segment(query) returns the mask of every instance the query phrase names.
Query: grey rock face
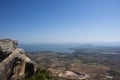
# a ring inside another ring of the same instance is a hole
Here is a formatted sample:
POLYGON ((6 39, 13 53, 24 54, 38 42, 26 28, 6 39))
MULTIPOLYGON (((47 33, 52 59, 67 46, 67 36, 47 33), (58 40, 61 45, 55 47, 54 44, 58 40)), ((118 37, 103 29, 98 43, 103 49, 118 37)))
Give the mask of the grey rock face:
POLYGON ((0 40, 0 52, 6 54, 4 55, 8 54, 12 53, 11 52, 17 48, 18 44, 19 43, 15 40, 7 39, 2 39, 4 40, 0 40))
POLYGON ((0 80, 24 80, 25 76, 25 74, 26 70, 29 74, 29 76, 33 76, 36 71, 37 66, 35 62, 34 62, 28 57, 23 49, 19 48, 17 48, 18 44, 18 42, 14 40, 8 39, 2 39, 4 40, 0 40, 0 80), (4 56, 4 55, 8 55, 9 56, 4 56))
POLYGON ((25 71, 29 72, 31 77, 32 76, 32 74, 33 76, 36 71, 37 66, 35 62, 34 62, 28 57, 26 55, 23 49, 17 48, 14 50, 13 50, 12 54, 9 55, 11 56, 9 56, 3 60, 0 64, 0 80, 25 80, 23 79, 25 76, 25 71))

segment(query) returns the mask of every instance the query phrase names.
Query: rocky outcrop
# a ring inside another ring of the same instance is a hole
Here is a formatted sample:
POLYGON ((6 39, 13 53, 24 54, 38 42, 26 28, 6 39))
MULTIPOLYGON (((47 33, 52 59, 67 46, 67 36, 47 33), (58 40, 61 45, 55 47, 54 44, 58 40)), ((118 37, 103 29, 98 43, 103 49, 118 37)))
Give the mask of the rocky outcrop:
POLYGON ((10 54, 15 48, 16 50, 16 48, 18 44, 19 43, 15 40, 7 39, 2 39, 4 40, 0 40, 0 51, 5 54, 10 54))
POLYGON ((0 40, 0 56, 3 60, 1 60, 0 65, 0 80, 21 80, 21 79, 23 80, 25 77, 26 76, 28 77, 33 76, 36 71, 36 64, 26 55, 24 50, 20 48, 17 48, 17 43, 18 45, 17 41, 8 39, 3 39, 5 40, 0 40), (4 55, 9 55, 6 57, 4 55), (5 57, 3 58, 1 57, 5 57))
POLYGON ((57 76, 61 77, 71 80, 88 80, 86 79, 90 76, 84 73, 80 73, 73 71, 64 71, 57 76))

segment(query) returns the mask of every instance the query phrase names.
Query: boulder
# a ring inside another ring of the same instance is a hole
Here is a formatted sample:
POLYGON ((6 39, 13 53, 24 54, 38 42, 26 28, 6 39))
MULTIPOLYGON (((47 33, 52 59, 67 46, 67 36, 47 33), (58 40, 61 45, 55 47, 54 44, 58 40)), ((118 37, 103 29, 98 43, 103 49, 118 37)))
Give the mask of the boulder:
POLYGON ((15 40, 7 39, 3 39, 1 40, 0 41, 0 53, 3 54, 4 52, 4 55, 12 53, 12 51, 16 49, 18 45, 18 42, 15 40))
POLYGON ((18 44, 19 43, 15 40, 7 39, 2 39, 4 40, 0 40, 0 80, 24 80, 25 76, 28 75, 26 76, 31 77, 35 74, 37 66, 35 62, 34 62, 28 57, 23 49, 19 48, 17 48, 18 44))

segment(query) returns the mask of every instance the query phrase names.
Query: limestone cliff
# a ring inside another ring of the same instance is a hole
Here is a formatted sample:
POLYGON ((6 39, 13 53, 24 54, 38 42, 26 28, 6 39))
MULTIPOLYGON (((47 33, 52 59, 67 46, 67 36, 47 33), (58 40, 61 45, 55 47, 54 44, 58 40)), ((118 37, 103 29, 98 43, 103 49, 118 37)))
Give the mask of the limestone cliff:
POLYGON ((18 42, 14 40, 8 39, 2 39, 4 40, 0 40, 0 80, 20 80, 20 79, 24 80, 25 76, 25 73, 27 73, 28 78, 29 76, 33 76, 36 71, 36 64, 26 55, 24 50, 20 48, 17 48, 18 42))

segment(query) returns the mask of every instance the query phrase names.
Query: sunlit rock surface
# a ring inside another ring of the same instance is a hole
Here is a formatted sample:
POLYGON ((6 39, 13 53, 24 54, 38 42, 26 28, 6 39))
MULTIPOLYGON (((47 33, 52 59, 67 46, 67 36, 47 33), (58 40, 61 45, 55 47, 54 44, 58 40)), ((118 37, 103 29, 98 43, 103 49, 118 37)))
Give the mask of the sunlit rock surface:
POLYGON ((9 39, 2 39, 4 40, 0 40, 0 59, 2 59, 0 63, 0 80, 17 80, 21 79, 23 80, 25 76, 25 72, 29 72, 29 73, 28 77, 29 76, 35 75, 34 74, 36 70, 36 64, 28 57, 26 55, 24 50, 20 48, 17 48, 17 43, 18 45, 17 41, 9 39), (7 55, 9 56, 4 56, 7 55))
POLYGON ((63 77, 71 80, 88 80, 86 79, 90 76, 84 73, 79 73, 72 71, 65 71, 61 73, 60 72, 59 77, 63 77))

